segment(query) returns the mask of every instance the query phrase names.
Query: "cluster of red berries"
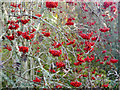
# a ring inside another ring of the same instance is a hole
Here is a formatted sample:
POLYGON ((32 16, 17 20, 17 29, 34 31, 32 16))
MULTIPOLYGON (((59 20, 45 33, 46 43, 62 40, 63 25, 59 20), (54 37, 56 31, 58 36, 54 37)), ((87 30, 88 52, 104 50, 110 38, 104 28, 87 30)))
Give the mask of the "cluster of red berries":
POLYGON ((14 35, 10 36, 6 35, 6 36, 10 41, 13 40, 14 40, 14 35))
POLYGON ((70 21, 75 20, 75 18, 70 18, 72 17, 68 18, 67 23, 64 25, 74 25, 74 23, 70 21))
POLYGON ((79 54, 77 54, 77 58, 78 62, 74 63, 75 66, 77 66, 85 62, 85 60, 84 60, 82 55, 81 58, 79 54))
POLYGON ((53 69, 48 70, 53 73, 55 73, 57 72, 53 69))
POLYGON ((96 22, 96 21, 92 22, 87 22, 88 26, 94 25, 96 22))
POLYGON ((92 62, 90 61, 94 60, 94 55, 92 55, 91 54, 90 59, 88 55, 84 60, 88 62, 92 62))
POLYGON ((109 6, 113 5, 113 2, 104 2, 103 7, 104 5, 104 9, 108 8, 109 6))
POLYGON ((76 66, 77 66, 83 63, 79 62, 77 62, 73 64, 76 66))
POLYGON ((23 34, 22 32, 22 36, 24 39, 31 40, 33 37, 34 39, 34 34, 30 34, 29 36, 29 32, 24 32, 23 34))
POLYGON ((109 84, 105 84, 103 85, 101 86, 103 87, 108 87, 109 84))
POLYGON ((71 41, 65 45, 70 45, 75 43, 75 39, 72 41, 71 41))
POLYGON ((88 40, 92 37, 93 33, 92 31, 91 33, 83 34, 84 33, 79 34, 82 38, 88 40))
POLYGON ((56 88, 62 88, 62 86, 58 85, 57 84, 56 88))
POLYGON ((104 61, 106 61, 109 57, 110 56, 104 56, 104 61))
POLYGON ((110 30, 110 28, 105 27, 103 28, 98 29, 102 32, 106 32, 110 30))
POLYGON ((41 82, 41 79, 39 79, 36 77, 34 81, 33 79, 33 82, 41 82))
POLYGON ((27 19, 23 20, 21 18, 21 23, 24 24, 28 23, 30 20, 31 19, 27 19))
POLYGON ((46 7, 49 8, 56 8, 58 6, 58 2, 46 1, 46 7))
POLYGON ((59 57, 62 53, 62 51, 60 50, 51 50, 51 47, 49 50, 49 54, 50 53, 55 57, 59 57))
POLYGON ((61 45, 65 42, 59 43, 57 45, 57 42, 55 40, 54 43, 51 45, 55 47, 53 48, 59 48, 61 46, 63 46, 61 45))
POLYGON ((98 37, 92 37, 91 39, 92 41, 96 41, 98 37))
POLYGON ((19 47, 19 51, 24 53, 28 52, 29 48, 24 46, 17 46, 19 47))
MULTIPOLYGON (((111 58, 110 61, 106 62, 107 65, 110 65, 112 62, 113 64, 118 62, 119 60, 111 58)), ((108 56, 104 56, 104 60, 103 62, 100 62, 100 64, 104 64, 104 61, 105 61, 110 57, 108 56)), ((95 61, 97 62, 101 60, 99 60, 99 59, 95 61)))
POLYGON ((94 45, 94 42, 85 41, 85 48, 84 49, 86 54, 89 50, 91 53, 94 49, 95 48, 90 47, 94 45))
POLYGON ((80 87, 78 86, 82 85, 82 83, 77 81, 73 82, 73 80, 70 84, 75 87, 80 87))
POLYGON ((18 23, 18 19, 17 21, 10 20, 12 21, 8 20, 8 24, 9 24, 11 25, 7 28, 11 30, 14 29, 15 29, 15 30, 19 28, 19 25, 16 23, 18 23))
POLYGON ((19 25, 17 24, 13 24, 15 25, 11 25, 7 28, 10 29, 12 30, 13 29, 15 29, 15 30, 19 28, 19 25))
POLYGON ((115 5, 111 7, 111 12, 116 12, 117 10, 117 8, 115 6, 115 5))
POLYGON ((111 64, 111 63, 110 61, 105 64, 109 65, 111 64))
POLYGON ((65 64, 62 62, 56 62, 57 69, 58 68, 65 67, 65 64))
POLYGON ((85 60, 83 58, 82 60, 83 56, 79 57, 81 56, 78 54, 77 55, 77 60, 81 63, 85 62, 85 60))
POLYGON ((15 21, 11 20, 12 21, 8 20, 8 24, 13 24, 18 23, 18 20, 15 21))
POLYGON ((78 55, 77 53, 77 58, 78 62, 74 63, 75 66, 77 66, 85 62, 85 61, 90 62, 93 60, 94 60, 94 55, 92 55, 91 54, 90 59, 88 55, 87 57, 83 59, 83 56, 80 57, 79 53, 78 55))
POLYGON ((91 77, 92 80, 95 80, 95 77, 91 77))
MULTIPOLYGON (((33 33, 29 35, 29 31, 23 33, 22 31, 17 31, 17 35, 19 36, 22 35, 23 37, 24 38, 28 40, 32 40, 30 39, 34 38, 34 33, 33 32, 37 30, 33 29, 31 33, 33 33)), ((14 35, 12 33, 12 36, 10 36, 6 35, 6 36, 10 41, 15 39, 14 35)))
POLYGON ((51 33, 49 32, 42 32, 42 33, 45 37, 49 37, 51 33))
POLYGON ((110 62, 113 63, 117 63, 119 61, 117 59, 113 59, 111 58, 110 62))
POLYGON ((103 49, 102 54, 107 52, 108 51, 104 50, 103 49))
POLYGON ((17 31, 17 35, 19 36, 22 35, 22 31, 17 31))

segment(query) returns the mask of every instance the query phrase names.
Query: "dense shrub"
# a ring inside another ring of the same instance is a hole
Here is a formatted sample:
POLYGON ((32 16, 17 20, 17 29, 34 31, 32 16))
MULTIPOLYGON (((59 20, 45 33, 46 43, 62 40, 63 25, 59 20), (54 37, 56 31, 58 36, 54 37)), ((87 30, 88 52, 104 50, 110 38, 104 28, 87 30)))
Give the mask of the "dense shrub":
POLYGON ((118 81, 119 76, 118 72, 118 58, 119 50, 118 52, 119 44, 117 27, 118 19, 117 2, 74 2, 70 1, 64 2, 59 2, 47 1, 45 2, 24 2, 18 3, 6 2, 1 2, 2 21, 4 21, 2 27, 1 36, 2 40, 1 49, 0 51, 2 56, 0 64, 2 80, 2 86, 4 87, 8 86, 9 87, 33 87, 35 86, 39 88, 84 88, 82 87, 89 88, 96 88, 101 87, 118 88, 118 81))

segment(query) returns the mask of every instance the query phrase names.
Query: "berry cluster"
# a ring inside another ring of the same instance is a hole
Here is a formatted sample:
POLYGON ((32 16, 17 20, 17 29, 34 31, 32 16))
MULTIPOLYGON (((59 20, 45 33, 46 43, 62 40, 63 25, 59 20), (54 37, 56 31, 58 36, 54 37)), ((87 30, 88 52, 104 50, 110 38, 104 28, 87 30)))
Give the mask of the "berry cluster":
POLYGON ((19 47, 19 51, 24 53, 28 52, 29 48, 24 46, 17 46, 19 47))
POLYGON ((85 34, 82 34, 84 33, 78 34, 84 39, 89 40, 92 36, 93 32, 85 34))
POLYGON ((62 51, 60 50, 51 50, 51 47, 49 50, 49 54, 50 53, 55 57, 59 57, 62 53, 62 51))
POLYGON ((10 41, 13 40, 14 40, 14 35, 10 36, 6 35, 6 36, 10 41))
POLYGON ((51 33, 49 32, 42 32, 42 33, 45 37, 49 37, 51 33))
POLYGON ((39 79, 36 77, 34 81, 33 79, 33 82, 41 82, 41 79, 39 79))
POLYGON ((77 81, 73 82, 73 80, 70 84, 75 87, 80 87, 78 86, 82 85, 82 83, 77 81))
POLYGON ((71 41, 65 45, 70 45, 75 43, 75 39, 72 41, 71 41))
POLYGON ((65 64, 62 62, 56 62, 57 69, 58 68, 65 67, 65 64))
POLYGON ((67 23, 64 25, 74 25, 74 23, 70 21, 75 20, 75 18, 70 18, 72 17, 68 18, 67 23))
POLYGON ((105 27, 103 28, 98 29, 102 32, 106 32, 110 30, 110 28, 105 27))
POLYGON ((58 6, 58 2, 51 2, 47 1, 46 3, 46 7, 49 8, 56 8, 58 6))

